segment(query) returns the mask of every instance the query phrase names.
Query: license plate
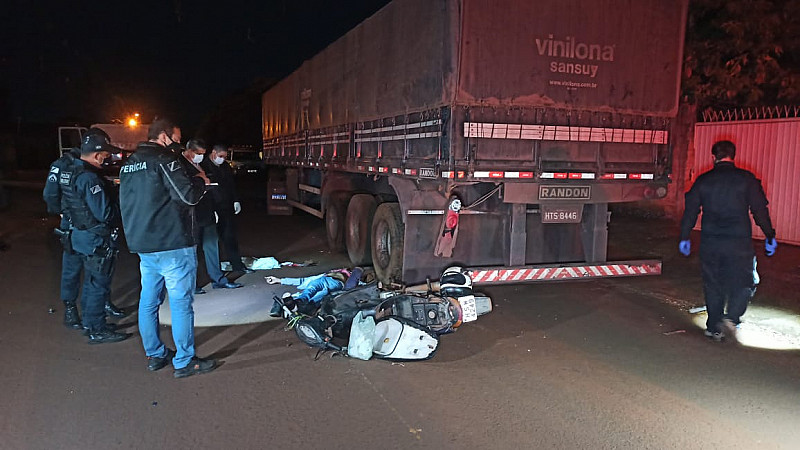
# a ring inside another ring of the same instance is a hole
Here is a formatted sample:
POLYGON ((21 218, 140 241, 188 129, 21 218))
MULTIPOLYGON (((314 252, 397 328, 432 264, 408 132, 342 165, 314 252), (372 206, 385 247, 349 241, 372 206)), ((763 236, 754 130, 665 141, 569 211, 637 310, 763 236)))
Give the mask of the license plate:
POLYGON ((474 296, 471 295, 467 296, 458 298, 458 301, 461 306, 462 312, 462 322, 469 322, 477 320, 478 314, 477 315, 476 302, 474 296))
POLYGON ((583 204, 542 204, 540 208, 542 223, 580 223, 582 218, 583 204))

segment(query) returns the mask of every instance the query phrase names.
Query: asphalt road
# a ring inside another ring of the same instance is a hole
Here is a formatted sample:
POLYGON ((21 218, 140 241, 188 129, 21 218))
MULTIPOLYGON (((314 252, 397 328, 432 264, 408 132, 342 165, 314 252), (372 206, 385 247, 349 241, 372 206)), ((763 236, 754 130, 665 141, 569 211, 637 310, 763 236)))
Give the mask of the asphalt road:
MULTIPOLYGON (((139 335, 121 343, 89 347, 84 337, 60 325, 63 312, 58 297, 60 247, 49 232, 57 221, 46 217, 38 192, 14 190, 12 208, 0 212, 0 238, 10 246, 0 253, 0 408, 0 449, 201 448, 304 448, 351 449, 463 448, 472 449, 561 448, 743 448, 800 448, 800 352, 773 351, 707 341, 684 308, 702 303, 697 259, 677 257, 675 231, 664 221, 623 219, 611 224, 611 257, 662 257, 666 266, 660 277, 485 288, 495 301, 494 312, 442 339, 437 355, 431 361, 402 364, 324 356, 320 360, 278 322, 196 329, 198 354, 222 359, 224 365, 211 374, 176 380, 169 369, 148 373, 139 335)), ((245 202, 240 224, 243 254, 293 260, 317 259, 321 266, 346 265, 345 257, 327 252, 321 221, 301 213, 288 217, 268 217, 258 201, 245 202)), ((783 246, 775 258, 762 262, 760 301, 797 310, 799 249, 783 246)), ((115 303, 131 308, 138 298, 137 259, 123 253, 114 283, 115 303)), ((123 320, 127 331, 136 333, 135 316, 123 320)))

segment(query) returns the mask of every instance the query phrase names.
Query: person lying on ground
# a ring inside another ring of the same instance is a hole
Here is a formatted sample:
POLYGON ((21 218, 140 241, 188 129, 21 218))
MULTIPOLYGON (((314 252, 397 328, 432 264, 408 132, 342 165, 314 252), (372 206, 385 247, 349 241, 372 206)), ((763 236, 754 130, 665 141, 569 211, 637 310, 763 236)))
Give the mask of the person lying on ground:
MULTIPOLYGON (((285 301, 291 298, 287 305, 292 309, 295 304, 316 308, 328 296, 346 289, 351 289, 363 283, 361 279, 364 273, 363 269, 357 267, 352 270, 348 269, 337 269, 321 274, 299 278, 291 278, 287 277, 281 278, 270 276, 265 277, 265 281, 270 284, 276 284, 296 286, 299 292, 293 294, 285 293, 283 297, 285 301)), ((275 302, 270 311, 270 317, 281 317, 281 305, 275 302)))

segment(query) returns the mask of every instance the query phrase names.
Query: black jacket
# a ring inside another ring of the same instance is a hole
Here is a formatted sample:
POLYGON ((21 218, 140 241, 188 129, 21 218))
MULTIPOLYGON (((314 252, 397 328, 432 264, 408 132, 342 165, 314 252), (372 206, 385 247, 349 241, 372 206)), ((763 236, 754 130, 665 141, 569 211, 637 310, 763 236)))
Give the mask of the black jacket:
POLYGON ((72 247, 76 252, 87 255, 93 254, 95 250, 105 244, 115 247, 116 243, 110 238, 112 231, 118 226, 119 216, 118 208, 111 194, 111 187, 109 183, 103 176, 101 171, 88 163, 79 159, 74 162, 73 179, 69 186, 63 189, 63 202, 72 222, 72 247))
MULTIPOLYGON (((43 198, 47 205, 47 211, 51 214, 64 214, 64 208, 62 204, 62 183, 68 185, 71 181, 71 173, 74 162, 80 159, 80 151, 76 148, 72 148, 51 164, 49 172, 43 192, 43 198)), ((65 216, 62 220, 62 228, 66 228, 68 223, 68 217, 65 216)))
POLYGON ((127 244, 131 252, 146 253, 171 250, 194 246, 194 226, 191 209, 202 197, 205 191, 203 179, 195 177, 189 177, 175 154, 169 152, 159 144, 144 141, 126 161, 120 171, 120 205, 127 244))
POLYGON ((685 210, 681 223, 681 240, 689 239, 690 233, 696 222, 698 214, 702 211, 702 236, 733 238, 751 238, 752 232, 750 213, 767 238, 773 238, 775 234, 768 211, 768 203, 760 181, 749 171, 735 167, 734 162, 718 162, 713 169, 699 176, 685 196, 685 210))
MULTIPOLYGON (((212 194, 204 195, 194 208, 194 216, 197 226, 207 226, 214 225, 216 221, 214 214, 214 203, 212 197, 212 194)), ((181 154, 179 159, 189 177, 195 177, 201 170, 196 165, 181 154)))
POLYGON ((211 182, 218 183, 218 185, 212 192, 216 211, 222 216, 230 216, 234 214, 233 203, 239 200, 236 192, 234 176, 232 169, 227 161, 218 166, 211 161, 208 156, 201 162, 201 166, 205 171, 211 182))

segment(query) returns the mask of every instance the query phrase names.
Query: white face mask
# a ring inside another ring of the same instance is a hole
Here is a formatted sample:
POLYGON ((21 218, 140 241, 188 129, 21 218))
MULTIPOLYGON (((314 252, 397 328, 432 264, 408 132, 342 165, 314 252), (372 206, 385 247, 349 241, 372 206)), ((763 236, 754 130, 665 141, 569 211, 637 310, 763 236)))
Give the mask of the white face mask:
POLYGON ((192 159, 193 163, 198 164, 203 161, 203 154, 195 154, 192 159))
POLYGON ((212 160, 214 164, 219 165, 221 165, 225 160, 225 159, 221 157, 217 157, 212 160))

